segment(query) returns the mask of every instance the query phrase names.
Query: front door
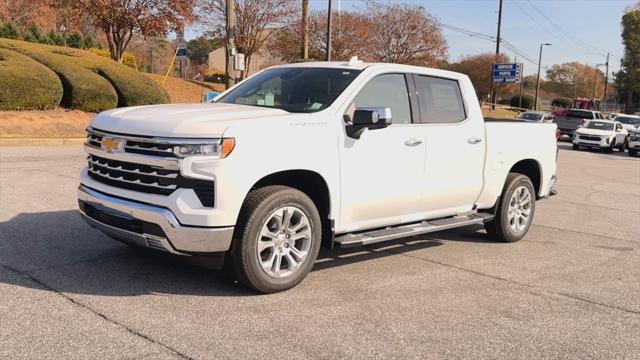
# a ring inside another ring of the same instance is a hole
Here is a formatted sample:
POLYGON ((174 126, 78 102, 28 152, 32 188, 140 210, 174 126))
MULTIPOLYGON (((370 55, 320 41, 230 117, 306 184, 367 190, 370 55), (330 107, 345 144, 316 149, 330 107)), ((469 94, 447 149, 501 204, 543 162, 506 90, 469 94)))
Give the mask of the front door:
POLYGON ((421 193, 425 156, 425 136, 419 129, 420 125, 413 122, 411 107, 411 93, 407 85, 407 77, 403 74, 392 73, 379 75, 370 80, 356 96, 348 112, 360 106, 387 107, 391 109, 392 125, 382 129, 366 130, 358 140, 345 136, 344 141, 341 145, 340 167, 341 175, 341 228, 345 231, 354 231, 401 222, 407 217, 420 211, 421 193))

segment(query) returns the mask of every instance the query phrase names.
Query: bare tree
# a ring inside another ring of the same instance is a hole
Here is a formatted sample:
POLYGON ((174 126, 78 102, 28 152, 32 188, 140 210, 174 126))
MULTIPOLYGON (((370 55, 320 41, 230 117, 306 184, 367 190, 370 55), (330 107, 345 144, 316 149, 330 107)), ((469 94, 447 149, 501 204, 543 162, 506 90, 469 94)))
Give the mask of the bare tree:
POLYGON ((426 66, 435 66, 446 60, 447 44, 440 31, 437 21, 421 7, 405 5, 394 5, 386 7, 371 6, 368 12, 372 26, 376 26, 370 33, 368 48, 374 61, 388 62, 426 66))
MULTIPOLYGON (((353 12, 345 11, 333 14, 334 24, 332 31, 332 60, 346 60, 355 55, 366 61, 391 62, 426 66, 437 66, 446 60, 447 47, 436 21, 421 7, 396 5, 389 7, 371 7, 365 12, 353 12)), ((301 44, 301 18, 295 18, 278 33, 271 51, 273 55, 278 56, 287 61, 301 60, 300 46, 291 46, 301 44)), ((326 46, 326 28, 327 14, 324 10, 311 13, 309 21, 309 59, 324 59, 326 46)))
MULTIPOLYGON (((368 38, 370 26, 369 20, 366 14, 355 12, 343 11, 339 14, 335 11, 333 15, 332 38, 332 59, 339 61, 346 60, 356 55, 363 59, 367 59, 366 41, 361 40, 368 38)), ((301 61, 304 57, 300 50, 301 46, 291 46, 301 44, 301 32, 302 26, 300 18, 295 18, 278 32, 270 49, 272 54, 281 58, 286 61, 301 61)), ((326 54, 326 39, 327 13, 322 11, 313 11, 309 17, 309 43, 308 58, 315 60, 325 59, 326 54)))
MULTIPOLYGON (((292 0, 234 0, 234 6, 236 19, 235 44, 238 52, 245 54, 245 70, 241 75, 242 79, 247 76, 252 57, 264 49, 268 42, 296 11, 296 2, 292 0)), ((210 27, 212 33, 221 37, 226 36, 225 22, 226 14, 226 0, 201 0, 199 13, 203 19, 210 27)))

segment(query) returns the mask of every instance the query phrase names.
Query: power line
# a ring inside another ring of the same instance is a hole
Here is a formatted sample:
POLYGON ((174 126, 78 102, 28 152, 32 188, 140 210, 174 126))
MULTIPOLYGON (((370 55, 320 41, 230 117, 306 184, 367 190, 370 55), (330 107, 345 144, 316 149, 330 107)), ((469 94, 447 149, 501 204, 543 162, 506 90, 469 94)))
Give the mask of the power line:
POLYGON ((581 39, 569 33, 562 28, 556 24, 545 14, 530 0, 526 0, 533 9, 537 12, 550 24, 559 31, 565 35, 569 38, 581 45, 584 49, 592 49, 589 51, 597 53, 597 55, 605 56, 606 51, 593 46, 581 39))

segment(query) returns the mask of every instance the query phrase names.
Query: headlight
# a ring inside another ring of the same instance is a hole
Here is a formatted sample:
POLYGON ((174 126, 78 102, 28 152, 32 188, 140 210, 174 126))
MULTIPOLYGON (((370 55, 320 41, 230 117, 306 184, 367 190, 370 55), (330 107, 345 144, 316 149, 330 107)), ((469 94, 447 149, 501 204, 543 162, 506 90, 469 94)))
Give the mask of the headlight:
POLYGON ((629 140, 634 141, 639 139, 639 135, 635 133, 631 133, 629 136, 629 140))
POLYGON ((235 146, 235 139, 231 138, 224 138, 218 143, 196 144, 188 144, 176 145, 173 150, 176 155, 180 157, 199 156, 213 156, 221 158, 227 157, 233 150, 235 146))

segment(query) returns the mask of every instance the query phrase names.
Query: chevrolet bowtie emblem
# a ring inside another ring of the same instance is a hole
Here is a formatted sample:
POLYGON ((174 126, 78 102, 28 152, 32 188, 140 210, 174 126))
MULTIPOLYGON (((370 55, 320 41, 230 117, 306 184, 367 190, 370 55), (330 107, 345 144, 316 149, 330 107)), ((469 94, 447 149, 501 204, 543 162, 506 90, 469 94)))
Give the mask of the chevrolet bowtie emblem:
POLYGON ((106 136, 102 138, 101 145, 102 150, 103 150, 109 153, 119 152, 123 151, 125 143, 125 140, 116 138, 108 137, 106 137, 106 136))

